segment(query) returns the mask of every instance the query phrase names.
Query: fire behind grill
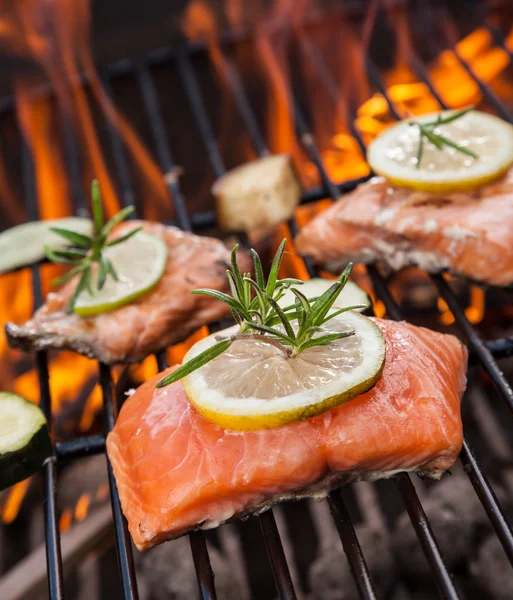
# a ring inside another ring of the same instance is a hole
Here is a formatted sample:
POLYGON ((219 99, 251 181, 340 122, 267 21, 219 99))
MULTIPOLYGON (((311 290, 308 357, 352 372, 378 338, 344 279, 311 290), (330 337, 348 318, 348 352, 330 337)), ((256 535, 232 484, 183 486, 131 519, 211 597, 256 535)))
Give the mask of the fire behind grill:
MULTIPOLYGON (((177 67, 214 173, 220 177, 225 171, 225 165, 217 143, 191 58, 194 53, 203 52, 203 47, 186 46, 177 50, 164 50, 136 62, 126 60, 109 67, 104 74, 103 83, 112 97, 112 83, 117 77, 128 75, 135 77, 151 129, 160 166, 174 204, 177 225, 185 230, 193 231, 216 225, 214 213, 206 212, 190 215, 177 178, 170 176, 176 167, 166 134, 157 91, 151 69, 156 64, 173 62, 177 67)), ((108 366, 99 363, 99 374, 103 397, 105 434, 55 444, 55 458, 44 465, 44 507, 49 591, 51 600, 63 598, 63 577, 55 492, 57 462, 105 452, 105 436, 114 426, 116 410, 111 373, 108 366)), ((509 409, 513 412, 513 391, 496 363, 497 359, 513 354, 513 340, 482 341, 443 276, 435 274, 432 279, 470 345, 472 361, 486 371, 509 409)), ((456 599, 460 596, 446 567, 438 545, 409 475, 400 473, 394 479, 442 597, 456 599)), ((327 500, 360 596, 368 600, 376 597, 365 559, 341 493, 334 490, 327 500)), ((496 497, 468 443, 464 441, 460 460, 481 502, 509 560, 513 565, 513 534, 496 497)), ((330 179, 306 118, 293 94, 290 98, 299 139, 318 171, 322 187, 305 193, 303 203, 328 197, 335 201, 341 193, 352 191, 361 180, 336 184, 330 179)), ((112 471, 109 465, 109 479, 119 565, 124 599, 136 599, 138 595, 130 539, 121 509, 112 471)), ((263 156, 269 152, 235 63, 225 53, 221 53, 220 66, 257 155, 263 156)), ((258 517, 264 538, 279 598, 294 599, 296 595, 273 512, 270 510, 258 517)), ((201 598, 216 599, 215 582, 203 532, 199 531, 189 535, 201 598)), ((125 204, 131 203, 134 196, 122 140, 114 127, 108 129, 119 183, 120 197, 125 204)), ((26 144, 23 148, 23 184, 29 219, 39 219, 33 166, 30 150, 26 144)), ((367 270, 372 280, 376 296, 384 303, 389 317, 396 320, 403 319, 400 308, 392 296, 378 266, 368 266, 367 270)), ((469 64, 453 49, 455 58, 477 85, 486 100, 503 119, 513 122, 513 117, 494 92, 476 76, 469 64)), ((36 355, 42 409, 51 425, 52 417, 47 354, 39 351, 36 355)), ((69 128, 65 127, 66 159, 75 192, 81 187, 77 144, 69 128)), ((371 58, 366 56, 366 69, 369 82, 385 99, 391 114, 398 119, 399 115, 371 58)), ((424 82, 441 108, 445 106, 421 61, 414 57, 410 64, 420 81, 424 82)), ((32 267, 33 291, 36 309, 42 302, 39 267, 32 267)), ((506 52, 513 64, 513 57, 497 30, 491 30, 496 43, 506 52)), ((319 70, 327 86, 333 85, 327 70, 319 62, 319 70)), ((364 151, 365 143, 354 125, 350 131, 364 151)), ((160 370, 166 367, 166 357, 164 351, 155 357, 160 370)), ((84 197, 77 191, 75 199, 78 211, 85 208, 84 197)), ((317 275, 312 263, 305 256, 304 263, 309 276, 317 275)), ((288 224, 293 237, 298 233, 298 225, 294 219, 288 224)))

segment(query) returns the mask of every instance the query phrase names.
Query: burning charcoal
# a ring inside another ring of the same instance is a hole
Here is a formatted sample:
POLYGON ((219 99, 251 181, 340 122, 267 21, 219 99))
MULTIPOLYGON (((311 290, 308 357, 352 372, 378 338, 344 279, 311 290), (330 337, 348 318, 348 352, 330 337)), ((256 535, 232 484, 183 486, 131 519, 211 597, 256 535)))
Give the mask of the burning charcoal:
POLYGON ((290 157, 286 155, 274 155, 255 160, 237 167, 217 180, 211 189, 216 200, 217 206, 218 222, 221 228, 226 231, 248 231, 272 226, 291 218, 295 208, 299 202, 301 194, 301 186, 290 157))
MULTIPOLYGON (((188 538, 182 537, 154 548, 143 554, 135 551, 135 558, 138 569, 141 573, 152 600, 189 600, 197 597, 198 591, 197 581, 188 538)), ((228 559, 216 549, 209 546, 210 561, 215 575, 216 595, 224 600, 248 600, 249 594, 239 573, 231 567, 228 559)))
MULTIPOLYGON (((325 549, 312 565, 310 572, 310 583, 312 590, 312 600, 356 600, 360 597, 355 586, 347 558, 341 546, 337 545, 325 549)), ((369 568, 371 578, 378 597, 384 597, 394 578, 394 565, 390 548, 390 540, 388 534, 374 529, 368 526, 356 526, 356 532, 369 568)))
MULTIPOLYGON (((487 517, 467 478, 463 475, 456 475, 447 478, 433 487, 423 504, 449 569, 449 571, 466 564, 474 548, 474 539, 480 528, 487 524, 487 517)), ((429 567, 408 516, 405 512, 397 522, 393 536, 393 547, 402 572, 415 578, 431 576, 429 567)))
POLYGON ((495 600, 511 600, 513 597, 513 580, 511 577, 511 566, 498 539, 495 535, 490 535, 483 543, 480 548, 477 557, 471 562, 470 569, 471 574, 477 583, 484 588, 487 592, 480 597, 495 600))

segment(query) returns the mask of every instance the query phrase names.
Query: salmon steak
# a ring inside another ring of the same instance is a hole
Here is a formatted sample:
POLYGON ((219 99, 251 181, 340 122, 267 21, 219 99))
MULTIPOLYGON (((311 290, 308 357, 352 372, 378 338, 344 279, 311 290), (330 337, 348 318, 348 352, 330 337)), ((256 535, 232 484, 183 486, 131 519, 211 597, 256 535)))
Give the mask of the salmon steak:
MULTIPOLYGON (((207 296, 190 294, 192 290, 203 287, 229 292, 226 271, 230 264, 230 253, 221 241, 184 232, 177 228, 160 224, 134 220, 122 224, 116 229, 113 239, 142 224, 144 231, 160 238, 166 243, 168 249, 167 264, 163 275, 156 287, 150 292, 132 303, 112 311, 90 317, 83 317, 65 311, 77 285, 77 278, 72 279, 58 291, 49 294, 45 303, 30 320, 21 325, 6 323, 7 338, 11 346, 22 350, 69 349, 108 364, 138 362, 150 354, 182 341, 202 326, 229 314, 229 308, 225 303, 207 296)), ((247 254, 240 252, 237 257, 242 268, 249 271, 251 262, 247 254)))
POLYGON ((316 263, 336 272, 349 261, 368 262, 382 261, 397 270, 407 266, 417 266, 430 272, 446 270, 473 280, 499 286, 513 284, 513 262, 510 257, 513 246, 513 167, 505 176, 470 193, 430 194, 391 186, 383 177, 375 177, 359 186, 351 193, 341 198, 325 211, 319 214, 302 229, 296 240, 299 253, 311 256, 316 263))
POLYGON ((467 350, 457 338, 408 324, 375 319, 386 341, 386 358, 382 377, 370 391, 321 415, 272 429, 241 432, 226 430, 206 420, 192 408, 180 381, 156 390, 162 373, 140 386, 125 402, 114 428, 107 438, 107 450, 114 472, 123 510, 134 542, 141 551, 194 529, 215 527, 229 520, 264 511, 276 502, 312 496, 321 497, 330 490, 352 481, 385 478, 401 471, 415 471, 437 479, 454 464, 461 449, 463 433, 460 412, 460 402, 466 383, 467 350))

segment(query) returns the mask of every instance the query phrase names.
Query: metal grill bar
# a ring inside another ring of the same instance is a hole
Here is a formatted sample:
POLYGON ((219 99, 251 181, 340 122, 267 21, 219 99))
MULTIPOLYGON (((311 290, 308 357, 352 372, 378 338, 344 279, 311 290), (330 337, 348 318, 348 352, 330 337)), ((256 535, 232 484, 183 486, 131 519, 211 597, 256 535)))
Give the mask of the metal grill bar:
POLYGON ((150 126, 154 139, 158 158, 167 186, 169 190, 176 213, 176 217, 180 228, 186 231, 192 231, 191 221, 174 170, 174 164, 157 95, 153 81, 150 74, 148 66, 143 62, 136 67, 136 76, 143 99, 150 126))
MULTIPOLYGON (((120 61, 110 73, 135 73, 154 136, 158 155, 176 210, 178 224, 185 230, 213 224, 215 215, 211 211, 190 217, 173 170, 173 161, 155 88, 148 68, 150 64, 169 60, 174 54, 166 49, 135 67, 131 61, 120 61)), ((105 437, 100 435, 55 445, 56 457, 46 463, 43 470, 45 481, 45 523, 50 599, 62 598, 62 567, 55 498, 56 459, 74 458, 104 451, 105 437)), ((508 405, 513 409, 513 393, 493 357, 511 354, 511 340, 481 341, 442 276, 434 278, 441 294, 469 339, 475 356, 490 374, 508 405)), ((395 479, 424 551, 433 569, 443 596, 457 599, 457 593, 446 569, 422 507, 409 477, 404 473, 395 479)), ((495 496, 465 440, 460 458, 511 562, 513 558, 513 536, 495 496)), ((375 598, 362 552, 340 494, 330 495, 329 503, 361 597, 375 598)), ((215 173, 219 176, 224 168, 188 57, 195 47, 178 54, 178 65, 215 173)), ((122 514, 111 468, 108 462, 114 520, 117 534, 118 557, 125 599, 138 598, 127 524, 122 514)), ((313 201, 324 197, 326 191, 334 200, 341 193, 351 190, 367 177, 337 185, 331 181, 324 167, 319 150, 297 103, 292 99, 295 111, 296 124, 301 140, 317 167, 325 189, 309 190, 302 201, 313 201)), ((281 598, 294 599, 295 595, 275 521, 270 511, 259 518, 281 598)), ((226 56, 222 63, 223 73, 232 90, 240 112, 259 155, 268 154, 265 142, 235 66, 226 56)), ((202 531, 190 535, 190 540, 202 598, 215 598, 215 591, 207 548, 202 531)), ((71 128, 63 121, 63 133, 74 198, 80 210, 86 207, 80 181, 79 154, 71 128)), ((133 203, 133 193, 123 145, 114 127, 109 125, 112 149, 121 185, 123 204, 133 203)), ((100 381, 103 393, 106 431, 114 426, 116 408, 114 402, 110 369, 100 363, 100 381)), ((401 320, 401 313, 378 270, 373 266, 368 268, 376 293, 383 301, 390 317, 401 320)), ((46 353, 36 353, 36 361, 41 393, 41 404, 51 426, 51 406, 46 353)), ((24 146, 24 186, 30 220, 38 218, 30 151, 24 146)), ((459 62, 479 87, 484 96, 504 118, 511 121, 511 115, 489 88, 473 72, 470 66, 455 52, 459 62)), ((367 65, 369 78, 386 99, 391 113, 395 118, 399 116, 387 93, 377 69, 368 58, 367 65)), ((424 67, 415 61, 414 69, 443 107, 443 102, 432 85, 424 67)), ((35 307, 42 304, 39 271, 35 266, 32 271, 35 307)), ((165 367, 165 353, 159 353, 157 360, 160 369, 165 367)), ((361 149, 365 147, 352 122, 353 131, 361 149)), ((297 232, 297 225, 293 219, 289 224, 293 237, 297 232)), ((312 263, 306 260, 308 271, 313 274, 312 263)), ((513 57, 502 40, 499 44, 513 57)), ((103 82, 110 85, 107 75, 103 82)))
MULTIPOLYGON (((59 600, 63 598, 63 575, 60 536, 58 526, 56 500, 56 457, 54 456, 47 460, 43 466, 44 492, 45 501, 44 506, 44 514, 46 557, 49 590, 51 600, 59 600)), ((40 392, 40 407, 46 417, 50 434, 52 433, 52 412, 47 353, 38 351, 35 355, 35 365, 37 373, 40 392)), ((39 212, 35 190, 33 165, 29 147, 24 140, 23 145, 23 186, 26 206, 29 219, 34 220, 39 220, 39 212)), ((34 310, 38 309, 42 304, 41 280, 38 266, 32 267, 32 291, 34 299, 34 310)))
MULTIPOLYGON (((144 64, 137 73, 137 77, 154 137, 159 159, 164 173, 172 173, 174 166, 171 152, 166 135, 163 128, 163 123, 157 96, 149 70, 144 64)), ((190 533, 189 538, 201 598, 205 600, 216 600, 214 577, 203 532, 199 531, 190 533)), ((183 230, 191 230, 191 222, 177 181, 173 181, 168 177, 166 181, 176 211, 179 224, 183 230)), ((122 145, 113 142, 112 146, 117 153, 116 162, 126 168, 126 158, 122 145)), ((156 355, 157 365, 160 372, 168 367, 165 349, 156 355)), ((118 136, 116 129, 110 129, 111 136, 118 136)), ((130 183, 126 180, 125 185, 129 185, 129 194, 133 196, 130 183)), ((107 91, 112 99, 112 89, 109 84, 107 91)))
MULTIPOLYGON (((495 495, 487 479, 476 460, 468 442, 464 438, 460 460, 496 532, 508 558, 513 566, 513 532, 495 495)), ((494 383, 511 410, 513 397, 510 387, 488 348, 472 326, 444 278, 440 275, 430 275, 441 295, 448 305, 456 320, 467 336, 479 362, 490 375, 494 383)), ((370 269, 374 285, 378 287, 380 295, 390 315, 396 320, 401 320, 402 316, 400 309, 384 283, 376 267, 370 269)), ((429 89, 435 89, 425 69, 421 69, 416 72, 429 89)), ((381 91, 385 86, 379 75, 375 80, 381 91)), ((441 98, 437 97, 442 110, 448 107, 441 98)), ((420 61, 416 60, 413 64, 420 68, 420 61)))
POLYGON ((59 442, 55 443, 55 452, 58 459, 75 459, 87 456, 101 453, 105 451, 105 436, 100 434, 83 437, 78 439, 65 442, 59 442))
POLYGON ((346 555, 348 560, 357 589, 361 598, 368 600, 375 600, 376 598, 364 556, 348 512, 345 504, 342 499, 340 490, 330 492, 328 499, 328 504, 346 555))
MULTIPOLYGON (((114 523, 115 528, 118 557, 118 564, 120 572, 124 598, 128 600, 138 600, 138 592, 132 553, 131 540, 126 519, 123 515, 112 467, 109 459, 107 458, 108 475, 114 523)), ((116 411, 111 370, 107 365, 99 362, 99 377, 103 398, 105 428, 107 433, 113 429, 117 415, 116 411)))
MULTIPOLYGON (((180 73, 201 135, 208 153, 211 164, 218 178, 226 172, 226 167, 219 151, 216 139, 208 116, 205 107, 193 67, 186 56, 182 55, 179 63, 180 73)), ((272 509, 271 509, 258 517, 268 553, 271 562, 277 588, 280 598, 294 600, 296 595, 272 509)))

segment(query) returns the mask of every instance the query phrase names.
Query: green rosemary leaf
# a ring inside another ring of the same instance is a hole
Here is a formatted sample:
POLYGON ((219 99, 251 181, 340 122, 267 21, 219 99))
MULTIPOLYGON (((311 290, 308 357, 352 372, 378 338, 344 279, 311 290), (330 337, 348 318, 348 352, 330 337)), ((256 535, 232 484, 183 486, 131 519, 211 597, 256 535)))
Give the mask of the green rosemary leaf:
POLYGON ((229 295, 219 291, 211 289, 199 289, 191 291, 192 294, 201 295, 207 295, 222 301, 228 304, 232 309, 237 311, 243 316, 248 319, 250 318, 246 308, 242 303, 229 295))
POLYGON ((236 254, 239 246, 237 243, 232 250, 231 255, 231 259, 232 273, 233 279, 235 286, 238 300, 243 301, 244 295, 242 276, 237 262, 237 256, 236 254))
POLYGON ((87 268, 83 270, 82 275, 80 279, 74 292, 70 302, 67 308, 67 312, 71 313, 79 295, 88 285, 88 273, 89 269, 87 268))
POLYGON ((340 339, 346 338, 354 335, 355 334, 355 331, 345 332, 333 333, 311 339, 302 344, 297 352, 300 352, 308 348, 320 345, 326 345, 340 339))
POLYGON ((255 273, 255 279, 258 286, 262 291, 264 289, 265 283, 262 265, 260 258, 256 251, 252 248, 250 251, 253 261, 255 273))
POLYGON ((250 274, 249 273, 245 273, 243 279, 244 302, 244 306, 249 306, 251 302, 251 283, 248 278, 249 278, 250 274))
POLYGON ((445 137, 440 134, 436 134, 438 139, 444 144, 455 149, 460 152, 469 156, 475 159, 480 158, 477 154, 470 150, 460 145, 445 137))
POLYGON ((293 330, 287 317, 277 302, 270 296, 267 293, 265 296, 267 301, 270 303, 276 313, 282 324, 289 338, 295 341, 296 337, 294 330, 293 330))
POLYGON ((282 260, 286 243, 286 239, 283 239, 279 247, 273 260, 268 279, 267 284, 265 291, 268 295, 272 297, 274 293, 282 260))
POLYGON ((431 143, 435 145, 437 149, 442 150, 443 148, 443 144, 439 138, 440 137, 433 132, 428 129, 427 129, 422 126, 420 126, 421 130, 421 134, 425 136, 431 143))
POLYGON ((111 260, 110 259, 106 259, 107 265, 108 270, 110 274, 115 281, 119 281, 119 278, 117 273, 111 260))
POLYGON ((92 210, 96 236, 99 232, 100 234, 104 224, 104 219, 101 201, 99 183, 96 179, 92 181, 91 190, 92 210))
POLYGON ((368 305, 362 305, 364 304, 360 305, 355 305, 342 308, 332 313, 328 313, 328 315, 324 318, 323 323, 323 324, 328 321, 338 316, 339 315, 352 310, 356 310, 368 308, 368 305))
POLYGON ((254 329, 262 333, 266 333, 277 338, 282 341, 289 345, 293 346, 296 340, 292 339, 284 333, 278 330, 272 328, 265 325, 260 325, 253 322, 247 324, 250 329, 254 329))
POLYGON ((52 279, 51 284, 52 286, 61 285, 65 283, 86 269, 88 265, 80 264, 75 267, 63 275, 52 279))
POLYGON ((94 295, 91 279, 91 268, 89 267, 84 270, 83 275, 83 276, 85 280, 85 288, 88 292, 90 296, 94 295))
POLYGON ((219 342, 193 358, 173 372, 168 375, 159 381, 156 385, 157 388, 161 388, 177 381, 188 375, 197 369, 203 366, 218 356, 229 348, 233 342, 230 338, 219 342))
POLYGON ((300 285, 304 284, 304 281, 298 279, 292 278, 285 278, 277 281, 277 285, 282 285, 286 286, 295 285, 300 285))
POLYGON ((81 248, 87 249, 91 248, 93 244, 93 240, 91 237, 69 230, 57 227, 50 227, 50 230, 68 241, 72 244, 81 248))
POLYGON ((142 230, 143 228, 144 227, 140 226, 121 236, 120 236, 109 242, 105 245, 108 247, 114 246, 124 242, 142 230))
MULTIPOLYGON (((441 114, 438 115, 438 119, 432 123, 434 126, 450 123, 460 118, 466 114, 474 110, 474 106, 471 106, 464 109, 454 112, 454 113, 443 118, 442 119, 441 114)), ((432 125, 431 123, 427 123, 423 125, 432 125)))
MULTIPOLYGON (((342 291, 350 275, 352 268, 352 263, 349 263, 348 265, 337 281, 321 295, 311 307, 310 311, 303 327, 308 330, 311 326, 319 325, 321 323, 335 301, 342 291)), ((301 343, 303 331, 298 332, 298 337, 301 343)))
POLYGON ((309 312, 310 308, 310 304, 308 298, 301 292, 295 288, 291 288, 291 292, 295 295, 300 304, 302 309, 305 313, 306 314, 309 312))
POLYGON ((45 245, 44 249, 46 257, 51 261, 57 264, 70 265, 75 265, 77 262, 76 258, 70 255, 65 254, 64 252, 58 249, 53 249, 45 245))
POLYGON ((131 214, 136 210, 133 206, 128 206, 123 209, 108 221, 103 227, 100 233, 106 238, 112 229, 117 225, 123 221, 131 214))
POLYGON ((254 301, 250 304, 251 312, 258 306, 260 310, 259 311, 260 316, 259 320, 263 322, 266 314, 267 314, 266 301, 265 295, 258 283, 249 277, 244 278, 249 282, 253 289, 255 293, 255 297, 254 301))
POLYGON ((422 156, 424 143, 424 139, 422 133, 422 131, 419 127, 419 141, 416 159, 416 168, 420 170, 420 165, 422 156))
POLYGON ((105 259, 103 255, 100 255, 99 265, 98 286, 98 290, 102 289, 106 281, 107 277, 109 273, 109 268, 108 266, 109 260, 105 259))
POLYGON ((236 284, 235 279, 233 274, 230 270, 226 270, 226 274, 230 289, 231 293, 234 298, 238 298, 238 293, 236 284))
POLYGON ((434 121, 426 122, 422 122, 410 121, 408 125, 417 127, 419 130, 419 144, 417 149, 416 162, 416 168, 420 168, 424 147, 424 137, 428 140, 439 150, 443 150, 445 146, 453 148, 458 151, 475 159, 480 158, 476 153, 460 145, 441 134, 435 129, 441 125, 445 125, 454 121, 462 117, 473 109, 473 107, 469 107, 455 112, 443 117, 441 112, 434 121))

